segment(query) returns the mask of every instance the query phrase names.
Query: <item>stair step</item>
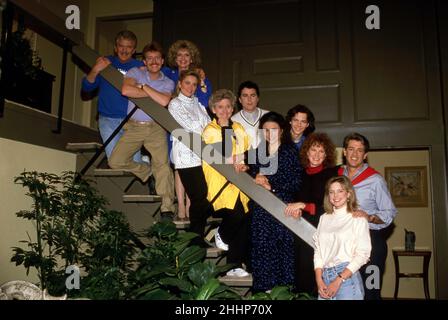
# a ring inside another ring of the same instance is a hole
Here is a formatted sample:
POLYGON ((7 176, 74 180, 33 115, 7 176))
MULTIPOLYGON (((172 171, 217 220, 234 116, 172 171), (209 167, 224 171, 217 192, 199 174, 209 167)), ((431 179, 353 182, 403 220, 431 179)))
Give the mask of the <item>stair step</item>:
POLYGON ((94 169, 94 176, 99 177, 128 177, 126 176, 132 177, 134 176, 131 172, 119 169, 94 169))
MULTIPOLYGON (((188 220, 175 220, 172 222, 176 225, 177 229, 187 229, 190 225, 190 221, 188 220)), ((215 223, 220 223, 222 220, 222 218, 214 218, 212 217, 207 219, 207 224, 209 225, 215 223)))
POLYGON ((157 195, 123 195, 123 202, 131 202, 146 203, 150 203, 161 202, 162 199, 161 196, 157 195))
POLYGON ((252 287, 253 283, 253 279, 251 274, 247 275, 249 276, 243 277, 237 277, 223 276, 218 278, 219 281, 229 286, 234 287, 252 287))
POLYGON ((67 150, 79 152, 83 152, 96 151, 102 147, 102 144, 95 142, 88 142, 84 143, 67 143, 66 148, 67 150))
POLYGON ((206 253, 206 258, 217 258, 221 256, 225 253, 225 251, 219 248, 218 248, 212 247, 214 248, 207 248, 206 253))

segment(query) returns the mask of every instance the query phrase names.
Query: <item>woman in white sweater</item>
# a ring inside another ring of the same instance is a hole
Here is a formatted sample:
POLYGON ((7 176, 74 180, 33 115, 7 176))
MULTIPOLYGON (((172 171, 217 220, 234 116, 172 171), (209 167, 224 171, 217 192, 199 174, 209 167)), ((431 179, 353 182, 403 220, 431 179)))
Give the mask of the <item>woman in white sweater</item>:
MULTIPOLYGON (((211 207, 207 197, 207 186, 202 168, 202 162, 201 158, 188 148, 184 143, 173 137, 173 144, 171 158, 183 184, 186 192, 191 201, 190 212, 190 231, 200 235, 192 243, 204 247, 208 247, 203 238, 206 221, 210 213, 211 207)), ((193 71, 188 70, 180 73, 178 86, 180 91, 177 97, 171 100, 168 107, 170 113, 183 129, 188 133, 197 133, 198 142, 190 141, 190 147, 194 146, 196 142, 200 144, 202 131, 206 127, 210 120, 205 108, 199 103, 198 98, 194 95, 200 79, 199 75, 193 71)))
POLYGON ((316 283, 318 288, 319 300, 327 299, 336 300, 363 300, 364 292, 361 275, 358 270, 368 261, 371 249, 371 243, 367 218, 356 217, 352 214, 357 210, 356 196, 350 180, 344 176, 330 178, 326 185, 324 202, 325 214, 321 216, 317 230, 314 236, 315 246, 314 263, 316 283))

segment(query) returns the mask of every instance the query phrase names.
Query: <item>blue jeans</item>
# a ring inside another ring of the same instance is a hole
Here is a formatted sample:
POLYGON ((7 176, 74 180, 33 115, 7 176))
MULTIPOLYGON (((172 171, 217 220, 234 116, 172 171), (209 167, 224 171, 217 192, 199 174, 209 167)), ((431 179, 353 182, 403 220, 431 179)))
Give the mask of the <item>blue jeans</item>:
MULTIPOLYGON (((325 299, 319 296, 318 300, 364 300, 364 289, 361 276, 358 270, 349 278, 342 282, 340 286, 338 291, 334 297, 330 299, 325 299)), ((328 268, 324 268, 322 276, 325 284, 328 285, 337 278, 339 273, 343 272, 343 271, 349 263, 345 262, 338 265, 334 267, 328 268)))
MULTIPOLYGON (((103 143, 107 140, 124 119, 125 118, 113 118, 102 116, 100 114, 98 121, 98 126, 99 130, 103 143)), ((108 160, 109 159, 116 144, 123 134, 123 129, 121 129, 105 148, 105 152, 108 160)), ((134 161, 140 163, 142 162, 141 157, 141 153, 142 152, 138 151, 134 154, 133 159, 134 161)))

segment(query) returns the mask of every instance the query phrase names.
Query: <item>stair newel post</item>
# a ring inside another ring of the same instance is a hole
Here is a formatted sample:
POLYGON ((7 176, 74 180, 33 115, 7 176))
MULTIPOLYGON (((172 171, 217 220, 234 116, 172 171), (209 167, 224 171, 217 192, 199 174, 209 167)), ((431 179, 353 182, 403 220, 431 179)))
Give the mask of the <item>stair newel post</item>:
POLYGON ((59 95, 58 113, 57 124, 57 128, 52 132, 60 135, 62 128, 63 106, 64 104, 65 83, 66 77, 67 60, 68 50, 68 42, 67 38, 64 37, 63 48, 62 64, 61 73, 61 77, 59 95))
POLYGON ((2 48, 0 58, 0 118, 3 117, 5 101, 5 97, 7 88, 7 68, 4 68, 10 63, 10 57, 8 57, 7 50, 4 49, 9 37, 12 33, 13 20, 14 12, 13 8, 11 4, 4 0, 0 0, 0 8, 2 28, 0 44, 0 48, 2 48))

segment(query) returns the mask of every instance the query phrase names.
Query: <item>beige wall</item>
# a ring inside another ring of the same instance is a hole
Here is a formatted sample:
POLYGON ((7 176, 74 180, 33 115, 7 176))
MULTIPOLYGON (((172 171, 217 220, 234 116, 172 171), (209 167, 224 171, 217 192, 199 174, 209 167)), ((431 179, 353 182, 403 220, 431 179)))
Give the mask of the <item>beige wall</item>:
POLYGON ((96 29, 95 31, 96 18, 100 17, 117 16, 133 14, 152 13, 153 11, 153 0, 135 0, 124 2, 120 0, 96 0, 94 1, 90 1, 89 16, 89 20, 88 24, 91 26, 86 34, 86 40, 87 44, 94 48, 95 42, 95 37, 96 29))
POLYGON ((17 266, 9 261, 13 253, 11 247, 17 246, 22 247, 24 245, 18 242, 27 238, 27 231, 33 239, 34 237, 34 228, 32 223, 23 219, 16 217, 15 213, 21 210, 27 210, 31 209, 32 200, 26 195, 26 189, 19 185, 14 184, 14 178, 25 170, 30 171, 34 170, 42 172, 49 172, 58 174, 64 171, 75 170, 76 164, 76 155, 71 153, 63 152, 6 139, 0 138, 0 201, 1 205, 0 214, 0 284, 12 280, 18 280, 37 281, 36 272, 32 270, 29 277, 26 276, 26 269, 22 266, 17 266))
MULTIPOLYGON (((397 248, 404 248, 404 228, 416 232, 416 249, 430 249, 434 255, 433 244, 433 219, 431 203, 431 190, 428 190, 429 195, 429 203, 428 207, 418 208, 398 208, 398 214, 394 222, 396 226, 392 235, 388 241, 389 250, 384 278, 384 283, 382 291, 383 297, 393 297, 395 282, 395 272, 392 254, 392 249, 397 248)), ((384 167, 419 166, 427 166, 428 182, 429 189, 431 185, 431 178, 429 175, 429 151, 371 151, 369 154, 369 163, 384 176, 384 167)), ((400 283, 399 298, 424 298, 423 283, 421 279, 409 278, 401 278, 400 283)), ((401 272, 422 272, 422 258, 414 257, 404 257, 400 259, 400 266, 401 272)), ((434 257, 432 256, 430 261, 429 278, 429 286, 431 298, 435 298, 434 265, 434 257)))
MULTIPOLYGON (((152 29, 153 25, 152 20, 146 19, 138 19, 136 20, 129 20, 125 21, 125 28, 129 30, 131 30, 136 34, 138 41, 138 45, 137 52, 141 53, 145 45, 152 41, 152 29)), ((166 47, 165 50, 166 52, 166 47)))
MULTIPOLYGON (((122 0, 96 0, 90 2, 88 24, 90 26, 88 30, 85 34, 85 38, 86 42, 91 48, 95 48, 95 43, 98 39, 95 39, 96 32, 96 20, 100 17, 112 17, 123 16, 132 14, 153 13, 153 0, 135 0, 129 1, 124 4, 122 0)), ((97 124, 95 118, 96 112, 97 100, 95 99, 91 101, 82 102, 84 113, 83 124, 95 128, 97 124)), ((113 53, 113 44, 110 43, 110 38, 114 39, 115 31, 113 37, 110 32, 100 36, 99 43, 99 47, 100 53, 105 55, 113 53)), ((140 40, 142 36, 139 33, 139 28, 136 34, 139 40, 139 44, 143 44, 140 40)), ((127 27, 126 23, 124 23, 123 28, 127 27)), ((114 29, 120 28, 117 26, 113 26, 114 29)), ((133 30, 130 25, 128 29, 133 30)), ((152 29, 151 31, 151 39, 152 37, 152 29)), ((138 51, 141 49, 139 45, 138 51)))

